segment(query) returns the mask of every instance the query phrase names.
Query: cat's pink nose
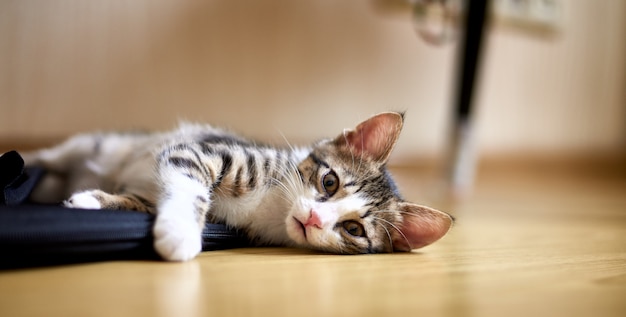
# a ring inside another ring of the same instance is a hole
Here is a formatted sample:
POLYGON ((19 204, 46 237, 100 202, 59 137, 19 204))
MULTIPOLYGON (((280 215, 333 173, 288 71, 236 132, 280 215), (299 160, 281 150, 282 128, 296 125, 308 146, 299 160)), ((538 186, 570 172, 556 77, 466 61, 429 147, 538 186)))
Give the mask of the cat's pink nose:
POLYGON ((321 229, 322 228, 322 224, 321 219, 320 219, 318 214, 313 210, 311 209, 309 218, 304 225, 305 227, 314 226, 321 229))

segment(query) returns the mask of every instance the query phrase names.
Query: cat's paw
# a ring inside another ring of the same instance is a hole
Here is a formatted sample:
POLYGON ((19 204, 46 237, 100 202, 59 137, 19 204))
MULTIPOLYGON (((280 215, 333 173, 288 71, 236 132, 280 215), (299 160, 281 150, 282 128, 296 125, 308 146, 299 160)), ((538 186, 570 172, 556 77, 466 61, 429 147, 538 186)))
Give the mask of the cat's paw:
POLYGON ((63 202, 64 206, 69 208, 86 209, 101 209, 102 205, 96 197, 96 191, 83 191, 85 192, 74 193, 70 198, 63 202))
POLYGON ((192 259, 202 251, 202 244, 201 233, 196 223, 192 222, 188 222, 182 219, 175 218, 157 217, 153 231, 154 235, 154 247, 158 254, 164 259, 170 261, 186 261, 192 259))

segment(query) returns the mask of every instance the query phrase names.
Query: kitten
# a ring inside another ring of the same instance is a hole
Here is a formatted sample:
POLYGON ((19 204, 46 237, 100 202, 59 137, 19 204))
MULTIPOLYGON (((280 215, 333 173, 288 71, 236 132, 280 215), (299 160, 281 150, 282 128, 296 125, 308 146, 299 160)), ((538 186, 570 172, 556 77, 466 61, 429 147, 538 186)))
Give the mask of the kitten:
POLYGON ((175 131, 157 134, 139 133, 78 135, 57 146, 24 156, 27 164, 41 166, 50 171, 32 195, 33 200, 43 202, 63 202, 66 207, 92 209, 125 209, 147 212, 157 215, 153 230, 155 250, 166 260, 185 261, 194 258, 201 250, 201 230, 206 220, 227 224, 242 231, 257 245, 279 245, 304 247, 333 253, 352 254, 407 251, 427 245, 441 238, 450 228, 453 220, 448 214, 426 207, 404 201, 400 196, 385 166, 403 125, 403 114, 389 112, 376 115, 331 139, 323 140, 306 147, 274 147, 257 143, 207 125, 183 125, 175 131))

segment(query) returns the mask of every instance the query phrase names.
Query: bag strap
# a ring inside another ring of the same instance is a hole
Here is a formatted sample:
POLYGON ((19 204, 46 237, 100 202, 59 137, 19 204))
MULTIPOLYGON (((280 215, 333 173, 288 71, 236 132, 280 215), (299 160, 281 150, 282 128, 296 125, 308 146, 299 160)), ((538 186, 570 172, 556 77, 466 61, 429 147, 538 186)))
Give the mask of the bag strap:
POLYGON ((0 205, 16 205, 24 203, 44 173, 43 168, 33 167, 25 167, 23 158, 15 151, 11 151, 0 156, 0 188, 2 191, 2 195, 0 195, 0 205))

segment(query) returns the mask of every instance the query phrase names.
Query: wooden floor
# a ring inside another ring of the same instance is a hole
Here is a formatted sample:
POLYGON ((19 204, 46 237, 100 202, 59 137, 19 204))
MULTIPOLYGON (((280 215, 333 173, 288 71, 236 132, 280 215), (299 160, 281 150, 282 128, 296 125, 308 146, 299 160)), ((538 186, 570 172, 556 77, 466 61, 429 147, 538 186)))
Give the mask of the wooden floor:
POLYGON ((436 244, 409 254, 350 256, 323 255, 294 249, 241 249, 203 253, 196 260, 181 264, 153 262, 109 262, 0 272, 0 316, 361 316, 626 316, 626 178, 622 169, 553 164, 500 166, 481 171, 474 193, 457 202, 442 198, 443 188, 431 172, 412 169, 394 169, 406 198, 422 201, 450 211, 457 217, 457 223, 449 235, 436 244))

